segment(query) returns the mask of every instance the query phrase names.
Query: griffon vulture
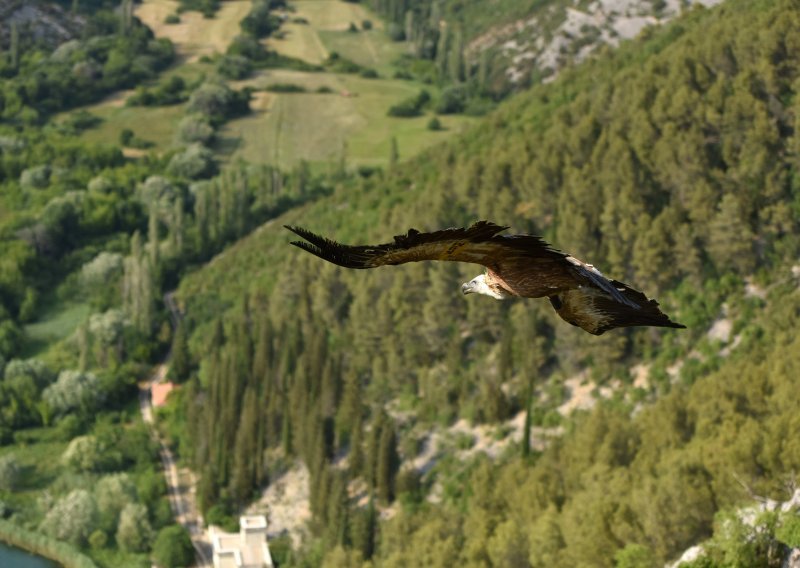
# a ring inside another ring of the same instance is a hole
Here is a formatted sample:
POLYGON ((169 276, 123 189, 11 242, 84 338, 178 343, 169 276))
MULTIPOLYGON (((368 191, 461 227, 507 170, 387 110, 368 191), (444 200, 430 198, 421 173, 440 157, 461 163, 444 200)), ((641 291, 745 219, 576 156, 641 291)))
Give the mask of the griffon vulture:
POLYGON ((479 264, 486 267, 486 271, 460 287, 464 294, 479 293, 498 299, 513 297, 539 298, 547 296, 560 318, 597 336, 611 329, 631 326, 686 327, 670 320, 658 307, 658 303, 624 283, 607 278, 593 266, 555 249, 538 236, 525 234, 509 235, 497 234, 508 228, 486 221, 480 221, 467 228, 453 228, 424 233, 411 229, 407 234, 394 237, 394 242, 380 245, 354 246, 343 245, 299 227, 285 226, 304 240, 290 243, 341 267, 360 269, 428 260, 458 261, 479 264))

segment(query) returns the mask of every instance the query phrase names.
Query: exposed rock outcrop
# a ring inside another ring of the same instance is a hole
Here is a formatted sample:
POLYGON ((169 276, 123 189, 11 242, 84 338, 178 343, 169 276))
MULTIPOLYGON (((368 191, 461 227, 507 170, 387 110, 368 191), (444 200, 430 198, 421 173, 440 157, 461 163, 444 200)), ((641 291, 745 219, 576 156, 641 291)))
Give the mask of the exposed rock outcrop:
POLYGON ((21 37, 26 41, 47 45, 52 48, 79 36, 81 30, 85 23, 85 18, 66 11, 55 3, 17 0, 0 0, 0 47, 6 50, 9 46, 12 26, 16 25, 21 37))

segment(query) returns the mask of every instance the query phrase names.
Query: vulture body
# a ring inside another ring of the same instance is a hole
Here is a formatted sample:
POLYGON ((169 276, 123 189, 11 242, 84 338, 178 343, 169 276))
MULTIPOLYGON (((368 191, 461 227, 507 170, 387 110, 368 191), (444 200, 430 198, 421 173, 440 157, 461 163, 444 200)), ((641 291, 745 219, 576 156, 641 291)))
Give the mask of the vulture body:
POLYGON ((454 261, 478 264, 486 268, 485 273, 462 285, 463 294, 478 293, 501 299, 512 297, 538 298, 547 296, 560 318, 597 336, 617 327, 646 326, 685 328, 674 322, 658 308, 658 303, 624 283, 607 278, 593 266, 553 248, 540 237, 526 234, 500 235, 507 228, 488 221, 480 221, 467 228, 453 228, 424 233, 411 229, 407 234, 394 237, 394 242, 380 245, 352 246, 341 244, 299 227, 285 227, 305 240, 290 243, 340 267, 362 269, 427 260, 454 261))

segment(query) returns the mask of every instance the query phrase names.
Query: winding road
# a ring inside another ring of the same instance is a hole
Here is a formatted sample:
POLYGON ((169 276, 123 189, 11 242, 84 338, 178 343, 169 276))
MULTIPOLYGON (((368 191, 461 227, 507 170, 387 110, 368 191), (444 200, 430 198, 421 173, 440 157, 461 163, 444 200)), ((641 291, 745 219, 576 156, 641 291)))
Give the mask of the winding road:
MULTIPOLYGON (((204 529, 203 519, 196 504, 195 495, 196 480, 194 474, 186 468, 179 469, 172 452, 155 427, 151 398, 152 386, 164 380, 168 369, 168 363, 171 353, 167 353, 163 362, 157 366, 147 380, 140 384, 139 405, 143 420, 150 428, 152 437, 159 443, 159 453, 167 484, 171 508, 176 521, 189 531, 196 554, 195 567, 204 568, 212 566, 212 548, 208 534, 204 529)), ((180 320, 180 314, 171 292, 164 295, 164 302, 170 313, 173 329, 180 320)))

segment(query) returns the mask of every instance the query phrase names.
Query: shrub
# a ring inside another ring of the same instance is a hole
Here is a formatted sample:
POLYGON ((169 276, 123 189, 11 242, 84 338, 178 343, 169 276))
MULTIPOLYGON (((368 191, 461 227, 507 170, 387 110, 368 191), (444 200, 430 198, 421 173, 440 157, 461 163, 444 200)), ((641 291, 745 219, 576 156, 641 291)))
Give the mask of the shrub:
POLYGON ((235 80, 239 80, 244 79, 252 73, 253 67, 251 60, 242 55, 224 55, 219 61, 217 65, 217 72, 222 76, 228 79, 235 80))
POLYGON ((776 531, 776 538, 788 546, 794 548, 800 547, 800 516, 796 513, 787 513, 783 519, 781 524, 776 531))
POLYGON ((209 144, 213 139, 215 135, 215 130, 208 120, 200 115, 195 114, 185 116, 180 122, 178 126, 177 137, 179 143, 188 145, 197 143, 205 145, 209 144))
POLYGON ((443 129, 442 125, 440 121, 437 117, 433 117, 428 123, 427 125, 427 129, 433 131, 439 131, 443 129))
POLYGON ((171 174, 192 180, 211 177, 216 173, 217 169, 213 154, 208 148, 199 144, 193 144, 183 151, 178 153, 173 156, 168 165, 168 170, 171 174))
POLYGON ((257 1, 253 3, 250 13, 240 22, 241 29, 247 33, 259 38, 268 36, 280 27, 280 19, 270 13, 271 7, 269 2, 263 1, 257 1))
POLYGON ((224 84, 208 82, 202 85, 192 93, 189 99, 188 111, 206 116, 212 123, 245 113, 248 109, 249 91, 235 92, 224 84))
POLYGON ((467 90, 462 86, 450 86, 442 90, 441 96, 435 110, 439 114, 451 114, 463 112, 467 101, 467 90))
POLYGON ((421 90, 417 96, 405 100, 391 107, 388 112, 388 116, 401 117, 412 117, 420 115, 424 106, 430 101, 430 94, 425 90, 421 90))
POLYGON ((77 489, 62 498, 49 510, 40 526, 43 532, 60 540, 66 541, 78 546, 83 546, 93 531, 97 513, 95 502, 87 490, 77 489))
POLYGON ((149 549, 152 538, 152 529, 147 517, 148 517, 146 505, 130 503, 125 506, 120 515, 119 526, 116 535, 116 540, 121 549, 130 552, 144 552, 149 549))
POLYGON ((13 492, 17 487, 20 480, 21 470, 17 458, 12 454, 8 454, 0 457, 0 491, 13 492))
POLYGON ((373 27, 372 21, 368 19, 366 19, 362 21, 362 29, 366 31, 371 30, 373 27))
POLYGON ((480 97, 475 97, 468 100, 464 109, 464 114, 471 116, 483 116, 494 110, 495 104, 491 99, 480 97))
POLYGON ((165 24, 172 25, 180 23, 180 16, 177 14, 170 14, 165 18, 164 22, 165 24))
POLYGON ((233 39, 227 50, 227 55, 240 55, 248 58, 254 61, 260 61, 266 58, 267 54, 265 47, 261 44, 259 40, 249 35, 239 35, 233 39))
POLYGON ((108 540, 106 533, 98 529, 91 533, 88 539, 89 546, 94 550, 100 550, 106 547, 108 540))
POLYGON ((379 77, 378 73, 374 69, 370 69, 369 68, 365 69, 362 69, 361 73, 360 71, 360 76, 364 78, 372 79, 377 78, 379 77))
POLYGON ((167 527, 161 530, 158 535, 153 546, 153 557, 157 564, 164 568, 174 568, 191 565, 194 560, 194 551, 190 536, 184 527, 176 524, 167 527))
POLYGON ((58 416, 73 411, 80 411, 85 414, 93 411, 96 406, 103 398, 98 378, 94 374, 71 370, 65 370, 60 373, 56 382, 45 389, 42 394, 42 398, 58 416))
POLYGON ((358 73, 362 70, 361 66, 354 62, 341 56, 339 53, 334 51, 330 53, 328 58, 325 62, 326 67, 333 72, 340 73, 358 73))
POLYGON ((305 87, 299 85, 288 83, 276 83, 267 86, 266 89, 267 91, 281 93, 293 93, 306 92, 305 87))
POLYGON ((130 128, 126 128, 120 131, 119 140, 120 144, 125 147, 129 146, 132 141, 134 137, 134 133, 130 128))
POLYGON ((114 281, 122 274, 123 264, 122 254, 103 251, 90 261, 82 266, 80 276, 80 280, 83 286, 93 288, 99 286, 105 286, 114 281))
POLYGON ((48 165, 44 164, 26 169, 21 173, 19 181, 21 186, 25 189, 41 189, 45 188, 49 185, 52 172, 52 168, 48 165))

